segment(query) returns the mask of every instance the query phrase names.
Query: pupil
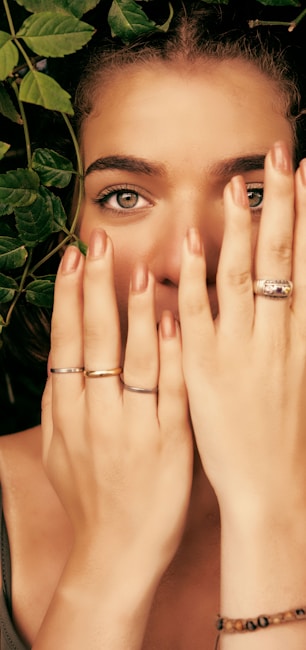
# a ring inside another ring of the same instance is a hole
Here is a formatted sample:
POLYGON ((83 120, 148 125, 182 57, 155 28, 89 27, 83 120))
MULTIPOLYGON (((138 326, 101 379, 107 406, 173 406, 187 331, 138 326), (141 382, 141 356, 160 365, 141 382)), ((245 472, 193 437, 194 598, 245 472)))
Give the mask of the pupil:
POLYGON ((249 203, 251 208, 257 207, 261 204, 263 196, 263 192, 260 190, 249 190, 248 193, 249 203))
POLYGON ((136 206, 138 199, 138 195, 134 192, 129 192, 125 191, 123 192, 119 192, 117 197, 117 201, 120 207, 125 208, 132 208, 136 206))

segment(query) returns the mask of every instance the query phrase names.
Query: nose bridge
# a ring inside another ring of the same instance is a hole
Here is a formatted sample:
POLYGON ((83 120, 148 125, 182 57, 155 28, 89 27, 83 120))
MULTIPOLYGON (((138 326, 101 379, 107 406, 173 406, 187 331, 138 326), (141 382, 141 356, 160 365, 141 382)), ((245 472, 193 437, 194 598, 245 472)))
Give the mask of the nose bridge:
POLYGON ((199 229, 206 249, 210 250, 210 240, 209 209, 202 197, 196 196, 191 196, 188 192, 184 196, 180 195, 170 208, 172 214, 165 219, 162 231, 162 240, 159 252, 160 265, 164 279, 178 285, 180 273, 183 241, 189 227, 195 227, 199 229))

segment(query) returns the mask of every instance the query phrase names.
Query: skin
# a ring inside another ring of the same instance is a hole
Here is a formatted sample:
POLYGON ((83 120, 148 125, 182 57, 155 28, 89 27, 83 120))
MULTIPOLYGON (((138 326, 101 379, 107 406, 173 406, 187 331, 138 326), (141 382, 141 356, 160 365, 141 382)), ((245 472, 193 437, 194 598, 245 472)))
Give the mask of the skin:
MULTIPOLYGON (((88 646, 88 616, 91 622, 90 648, 118 650, 154 649, 162 643, 185 650, 214 646, 213 618, 219 607, 230 616, 248 616, 304 603, 306 562, 304 518, 305 414, 300 405, 303 388, 303 361, 305 357, 304 266, 306 171, 302 166, 295 179, 291 170, 292 134, 271 81, 243 62, 225 62, 212 68, 196 63, 192 70, 158 65, 116 74, 83 127, 82 142, 86 179, 79 234, 90 245, 86 264, 74 249, 67 250, 57 279, 51 353, 53 366, 82 365, 91 368, 115 367, 120 364, 127 336, 127 310, 130 322, 123 375, 128 384, 151 387, 159 383, 159 398, 123 392, 118 378, 85 381, 82 376, 68 377, 53 376, 44 395, 42 468, 39 430, 1 441, 4 503, 16 572, 13 576, 16 621, 35 650, 82 648, 88 646), (295 277, 294 300, 278 302, 253 297, 252 271, 256 277, 295 277), (123 187, 137 190, 144 200, 139 207, 115 212, 115 195, 102 207, 95 202, 107 188, 123 187), (145 159, 151 170, 101 169, 101 158, 120 156, 145 159), (265 211, 250 212, 244 184, 266 181, 265 211), (30 541, 31 530, 37 530, 39 554, 24 550, 25 530, 30 541), (222 583, 219 597, 219 507, 222 521, 222 583), (29 577, 38 558, 41 569, 29 598, 29 577), (295 257, 292 265, 294 188, 296 195, 295 257), (22 481, 11 477, 18 460, 23 468, 22 481), (49 544, 58 543, 56 558, 51 568, 49 544), (171 314, 181 320, 181 336, 171 314), (26 484, 30 494, 22 496, 21 485, 26 484), (250 160, 260 168, 249 171, 250 160), (269 152, 264 173, 262 158, 269 152)), ((263 632, 270 649, 302 650, 306 627, 301 623, 263 632)), ((222 650, 261 649, 263 638, 258 635, 225 635, 222 650)))

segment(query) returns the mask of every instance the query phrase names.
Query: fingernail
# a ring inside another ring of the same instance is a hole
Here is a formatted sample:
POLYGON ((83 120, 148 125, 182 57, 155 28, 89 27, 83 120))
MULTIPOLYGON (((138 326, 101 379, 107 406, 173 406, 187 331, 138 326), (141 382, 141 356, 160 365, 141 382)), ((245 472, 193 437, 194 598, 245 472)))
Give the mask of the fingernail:
POLYGON ((301 176, 302 182, 306 187, 306 159, 302 159, 299 165, 301 176))
POLYGON ((64 274, 68 274, 73 272, 77 269, 81 254, 79 250, 76 246, 69 246, 66 250, 62 259, 61 268, 61 272, 64 274))
POLYGON ((146 264, 140 261, 134 268, 132 272, 131 279, 131 291, 136 293, 140 293, 145 291, 148 285, 148 269, 146 264))
POLYGON ((200 234, 197 228, 189 228, 187 232, 187 241, 189 252, 196 255, 200 255, 202 252, 202 243, 201 239, 200 234))
POLYGON ((163 312, 160 324, 162 337, 165 339, 173 338, 176 334, 176 322, 173 315, 171 311, 167 311, 163 312))
POLYGON ((231 179, 230 185, 231 185, 232 196, 235 204, 239 207, 249 207, 248 197, 245 184, 241 176, 236 176, 231 179))
POLYGON ((272 146, 271 153, 272 163, 275 169, 284 173, 290 173, 292 170, 292 163, 291 156, 286 143, 284 142, 277 142, 272 146))
POLYGON ((104 230, 100 229, 92 231, 90 236, 88 248, 88 257, 95 259, 100 258, 105 253, 107 244, 107 236, 104 230))

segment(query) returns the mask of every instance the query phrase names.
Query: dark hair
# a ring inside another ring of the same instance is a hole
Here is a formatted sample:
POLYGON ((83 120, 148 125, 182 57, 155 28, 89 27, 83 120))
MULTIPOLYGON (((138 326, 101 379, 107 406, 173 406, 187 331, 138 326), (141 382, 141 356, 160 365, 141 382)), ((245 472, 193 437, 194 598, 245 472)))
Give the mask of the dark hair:
POLYGON ((89 54, 75 96, 76 126, 80 134, 84 119, 91 113, 98 93, 111 81, 116 71, 120 71, 123 67, 136 65, 141 66, 160 61, 170 64, 191 65, 201 59, 208 64, 228 60, 242 60, 249 63, 271 80, 279 94, 281 110, 291 124, 297 152, 299 158, 299 122, 301 114, 301 97, 296 73, 290 59, 290 51, 281 44, 280 40, 267 31, 263 32, 243 26, 233 29, 229 14, 219 5, 211 5, 203 9, 203 3, 193 2, 184 7, 176 15, 168 32, 156 32, 143 36, 123 47, 121 43, 108 40, 102 44, 98 43, 89 54))

